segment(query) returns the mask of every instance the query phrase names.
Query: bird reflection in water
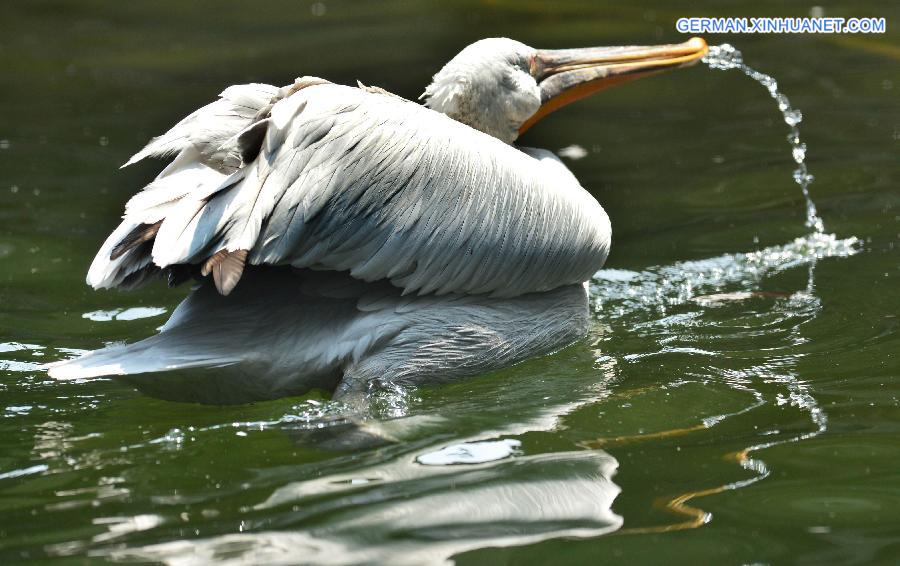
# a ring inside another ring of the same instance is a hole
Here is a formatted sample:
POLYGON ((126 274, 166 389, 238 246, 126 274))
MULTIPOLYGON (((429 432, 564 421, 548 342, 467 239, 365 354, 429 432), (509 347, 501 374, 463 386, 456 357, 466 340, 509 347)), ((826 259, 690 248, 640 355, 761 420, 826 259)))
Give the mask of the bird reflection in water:
MULTIPOLYGON (((520 439, 528 433, 558 429, 568 415, 590 406, 610 394, 606 384, 615 377, 611 370, 592 375, 560 375, 554 391, 541 379, 512 389, 509 379, 478 380, 482 395, 497 400, 489 405, 458 397, 436 409, 428 406, 428 399, 413 404, 412 415, 318 429, 314 420, 299 424, 289 418, 276 426, 305 443, 312 439, 357 455, 345 464, 319 464, 304 475, 289 469, 283 475, 265 478, 273 487, 269 495, 246 512, 245 531, 195 540, 103 549, 101 555, 117 560, 164 561, 174 560, 334 564, 384 563, 401 564, 447 564, 458 554, 486 547, 518 546, 558 537, 584 538, 605 535, 620 528, 624 519, 611 509, 620 489, 612 480, 619 463, 600 449, 536 453, 520 439), (481 420, 507 423, 499 427, 484 428, 481 420), (378 438, 384 447, 372 448, 378 438)), ((575 346, 571 354, 590 364, 589 349, 575 346)))

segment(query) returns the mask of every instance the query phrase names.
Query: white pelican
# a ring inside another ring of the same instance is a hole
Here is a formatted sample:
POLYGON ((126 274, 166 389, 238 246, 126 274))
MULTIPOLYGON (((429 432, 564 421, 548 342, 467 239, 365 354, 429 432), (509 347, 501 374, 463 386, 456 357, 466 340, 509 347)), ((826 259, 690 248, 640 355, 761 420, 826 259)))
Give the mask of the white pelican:
POLYGON ((375 386, 442 382, 502 367, 563 347, 583 336, 588 324, 586 281, 602 266, 610 250, 611 228, 607 213, 550 151, 512 146, 518 134, 558 107, 615 83, 696 62, 708 51, 702 38, 664 46, 539 50, 509 39, 493 37, 468 46, 441 69, 423 95, 424 107, 376 88, 340 86, 307 76, 282 89, 262 84, 232 85, 218 100, 194 112, 132 157, 126 165, 151 156, 175 158, 155 179, 127 203, 122 223, 103 244, 88 272, 87 282, 95 288, 132 288, 162 274, 172 286, 193 277, 202 281, 157 335, 131 345, 107 347, 50 367, 51 376, 68 379, 120 374, 146 392, 165 398, 227 403, 299 394, 317 386, 335 391, 335 397, 358 398, 375 386))

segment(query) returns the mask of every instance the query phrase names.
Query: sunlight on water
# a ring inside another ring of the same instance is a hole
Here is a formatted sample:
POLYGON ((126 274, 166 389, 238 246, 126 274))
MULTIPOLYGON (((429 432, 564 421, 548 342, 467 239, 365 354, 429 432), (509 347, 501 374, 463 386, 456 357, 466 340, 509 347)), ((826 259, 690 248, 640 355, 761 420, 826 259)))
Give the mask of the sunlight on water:
MULTIPOLYGON (((673 307, 690 301, 716 303, 723 290, 736 286, 743 292, 759 292, 754 288, 764 277, 800 266, 811 265, 818 259, 832 257, 847 257, 860 251, 860 241, 854 237, 841 239, 831 234, 814 233, 783 245, 768 247, 758 251, 730 254, 699 260, 679 262, 665 266, 652 267, 642 272, 614 269, 603 269, 594 276, 592 291, 595 309, 606 317, 645 316, 648 308, 663 314, 673 307)), ((759 295, 748 294, 741 297, 748 298, 759 295)))
POLYGON ((134 307, 123 309, 99 310, 82 314, 82 318, 97 322, 120 321, 129 321, 158 316, 166 313, 167 309, 159 307, 134 307))
POLYGON ((702 59, 711 69, 727 70, 736 69, 740 71, 765 87, 776 102, 785 122, 790 128, 787 140, 791 146, 793 159, 797 165, 793 175, 794 180, 801 188, 806 204, 806 226, 820 233, 824 232, 824 224, 818 214, 809 192, 809 186, 815 178, 809 173, 805 160, 807 148, 801 140, 798 126, 802 120, 803 116, 800 110, 792 107, 787 96, 779 91, 777 81, 771 76, 760 72, 744 64, 741 52, 728 43, 716 46, 710 46, 707 56, 702 59))
POLYGON ((512 439, 504 439, 497 441, 489 441, 455 444, 418 456, 416 460, 421 464, 432 466, 484 463, 503 459, 515 454, 521 445, 520 441, 512 439))
MULTIPOLYGON (((601 319, 609 322, 616 341, 640 339, 637 351, 620 353, 619 359, 627 364, 644 366, 660 356, 684 355, 703 360, 700 372, 686 371, 683 377, 665 387, 676 387, 695 380, 703 384, 719 383, 735 391, 751 393, 752 399, 743 409, 705 417, 698 426, 596 441, 586 445, 598 447, 667 436, 698 433, 767 406, 790 408, 804 412, 812 425, 811 430, 792 432, 770 431, 774 435, 731 454, 732 459, 754 476, 711 488, 679 495, 666 504, 669 510, 686 518, 685 522, 631 530, 636 533, 696 528, 712 520, 712 514, 686 504, 691 500, 723 491, 743 488, 769 477, 772 472, 764 460, 749 454, 774 446, 813 438, 827 431, 828 416, 815 397, 810 383, 798 375, 797 365, 805 355, 796 350, 807 341, 801 331, 804 324, 818 316, 823 306, 815 293, 815 269, 819 259, 851 256, 861 251, 858 238, 841 239, 818 231, 789 243, 752 252, 731 254, 634 271, 610 269, 597 272, 591 286, 594 308, 601 319), (806 286, 793 292, 769 292, 762 289, 767 279, 784 271, 806 267, 806 286), (711 314, 715 310, 752 301, 772 301, 769 306, 743 310, 737 322, 711 314), (766 356, 758 357, 760 340, 765 342, 766 356)), ((620 346, 606 343, 606 356, 620 346)))

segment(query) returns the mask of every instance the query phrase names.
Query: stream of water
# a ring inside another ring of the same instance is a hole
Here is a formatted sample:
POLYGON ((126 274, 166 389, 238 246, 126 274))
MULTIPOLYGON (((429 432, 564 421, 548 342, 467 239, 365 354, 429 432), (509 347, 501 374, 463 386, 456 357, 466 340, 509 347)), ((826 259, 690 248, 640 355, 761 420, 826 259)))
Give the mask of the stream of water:
POLYGON ((736 69, 743 73, 766 88, 776 104, 790 130, 787 136, 787 140, 791 147, 792 158, 797 165, 792 177, 800 187, 806 203, 806 225, 818 233, 823 233, 825 229, 809 191, 809 186, 814 179, 806 164, 806 156, 807 148, 800 138, 799 126, 803 118, 802 112, 792 106, 787 96, 779 91, 778 83, 772 76, 753 69, 744 63, 742 53, 730 44, 710 46, 707 56, 702 59, 711 69, 725 70, 736 69))

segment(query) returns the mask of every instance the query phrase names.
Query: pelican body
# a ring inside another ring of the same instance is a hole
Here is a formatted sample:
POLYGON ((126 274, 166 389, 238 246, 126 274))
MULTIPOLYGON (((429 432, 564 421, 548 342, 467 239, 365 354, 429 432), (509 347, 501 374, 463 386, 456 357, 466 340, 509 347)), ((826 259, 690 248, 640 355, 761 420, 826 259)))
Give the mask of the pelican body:
POLYGON ((153 156, 175 159, 127 204, 121 225, 107 238, 88 271, 87 282, 95 288, 132 288, 163 275, 172 286, 196 278, 200 286, 180 305, 158 335, 131 345, 108 347, 53 366, 49 372, 58 379, 119 375, 153 395, 171 399, 229 404, 303 393, 316 386, 334 391, 337 398, 363 397, 375 386, 405 386, 447 381, 503 367, 562 347, 584 336, 589 323, 586 282, 604 264, 611 246, 611 224, 603 208, 551 152, 512 145, 519 134, 552 110, 608 85, 698 60, 707 50, 702 39, 669 46, 541 51, 498 37, 471 44, 441 70, 426 90, 424 107, 377 88, 335 85, 317 77, 302 77, 283 89, 261 84, 235 85, 152 141, 125 165, 153 156))

